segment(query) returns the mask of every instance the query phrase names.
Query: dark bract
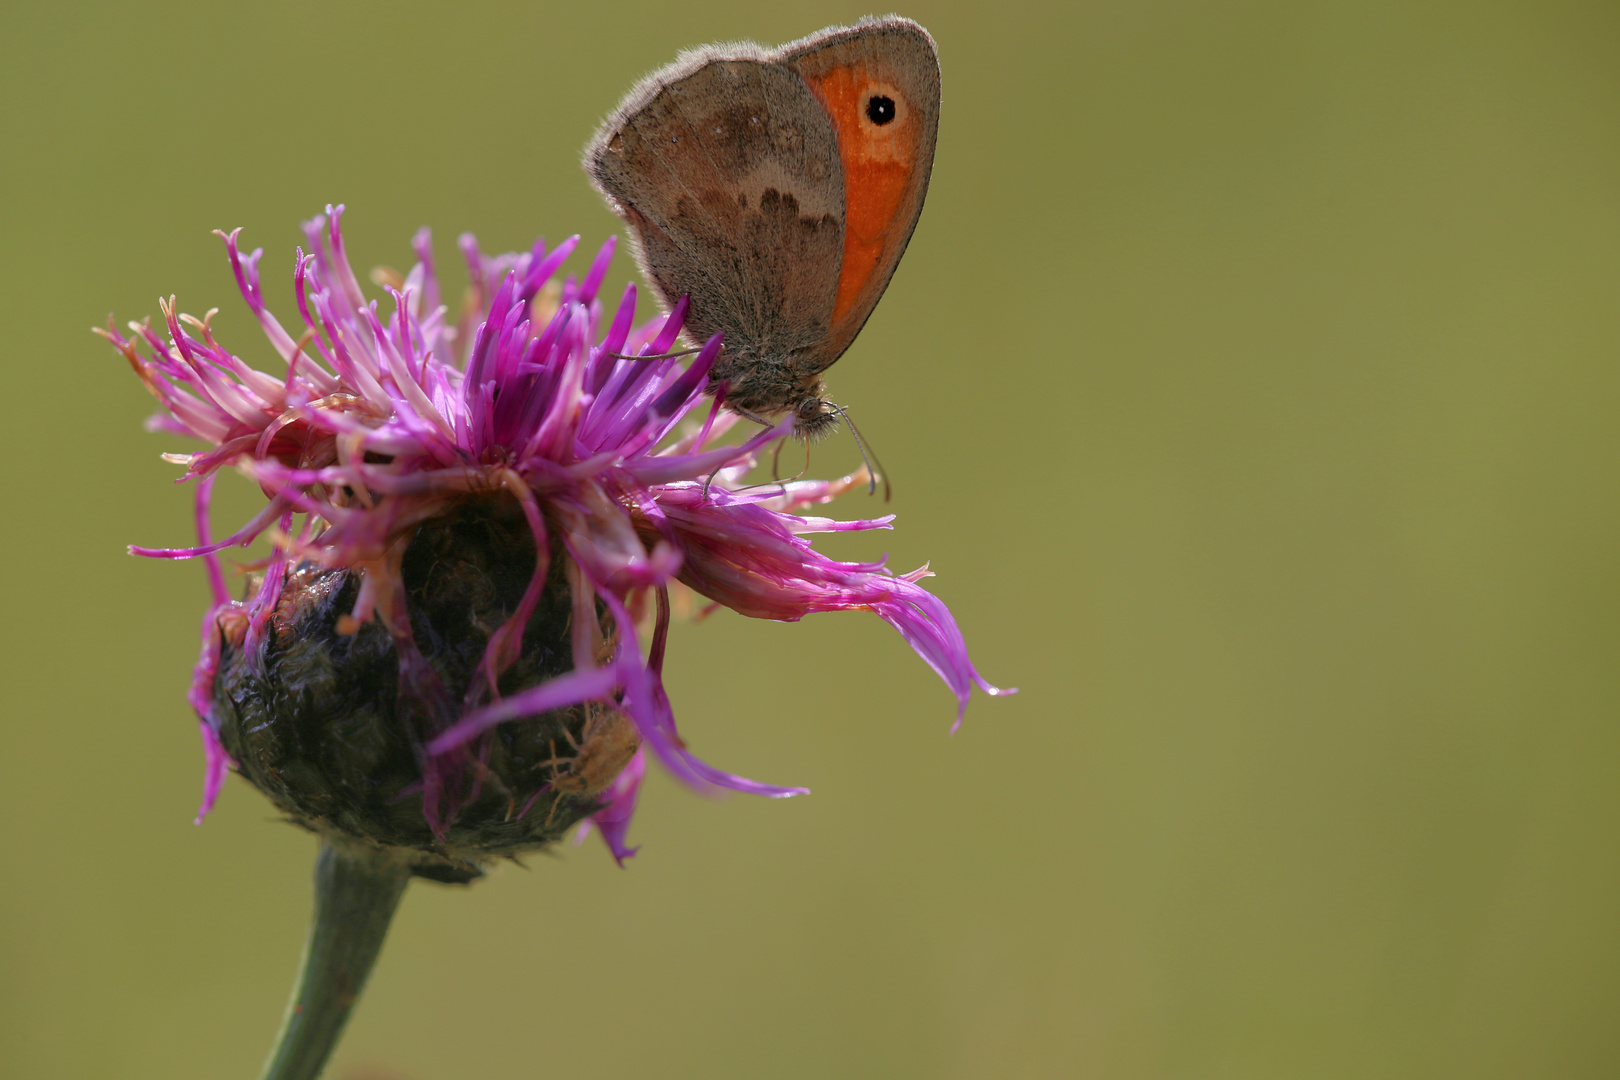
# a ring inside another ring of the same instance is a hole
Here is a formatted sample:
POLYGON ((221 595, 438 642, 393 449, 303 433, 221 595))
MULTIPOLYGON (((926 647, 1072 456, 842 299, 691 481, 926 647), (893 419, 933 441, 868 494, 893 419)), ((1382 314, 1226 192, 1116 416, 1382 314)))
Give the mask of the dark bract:
MULTIPOLYGON (((245 652, 246 619, 225 626, 212 712, 219 737, 242 774, 294 820, 312 829, 414 850, 416 874, 441 880, 471 880, 481 860, 549 845, 599 807, 596 794, 576 779, 572 767, 587 746, 606 746, 621 769, 636 748, 632 724, 614 709, 596 702, 580 703, 498 725, 478 754, 475 767, 449 773, 444 782, 463 788, 443 794, 459 810, 436 837, 423 810, 425 789, 421 746, 453 724, 475 684, 491 631, 512 616, 534 571, 534 544, 520 508, 509 495, 472 496, 419 526, 404 553, 402 569, 410 631, 422 661, 403 663, 393 635, 375 619, 346 634, 339 631, 360 590, 356 572, 302 564, 291 572, 257 647, 245 652)), ((572 671, 567 556, 554 548, 544 591, 524 631, 521 653, 498 680, 503 697, 572 671)))

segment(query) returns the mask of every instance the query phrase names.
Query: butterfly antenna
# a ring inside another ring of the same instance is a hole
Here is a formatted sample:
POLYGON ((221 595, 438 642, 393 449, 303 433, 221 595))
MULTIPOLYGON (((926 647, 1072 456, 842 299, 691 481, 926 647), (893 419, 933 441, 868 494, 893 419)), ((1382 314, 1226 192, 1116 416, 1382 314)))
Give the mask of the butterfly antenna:
POLYGON ((892 489, 888 476, 864 439, 845 408, 829 401, 827 403, 847 424, 859 449, 869 474, 869 494, 875 494, 877 481, 881 478, 884 489, 884 502, 890 502, 892 495, 892 489))

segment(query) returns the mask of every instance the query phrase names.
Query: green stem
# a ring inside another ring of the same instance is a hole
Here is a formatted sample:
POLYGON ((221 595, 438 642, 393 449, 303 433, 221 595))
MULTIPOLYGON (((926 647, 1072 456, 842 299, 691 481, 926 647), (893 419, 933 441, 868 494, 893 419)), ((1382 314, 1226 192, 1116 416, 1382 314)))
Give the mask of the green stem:
POLYGON ((323 839, 315 869, 315 907, 299 973, 275 1047, 261 1075, 261 1080, 313 1080, 320 1075, 366 983, 410 875, 410 866, 398 857, 358 845, 341 847, 323 839))

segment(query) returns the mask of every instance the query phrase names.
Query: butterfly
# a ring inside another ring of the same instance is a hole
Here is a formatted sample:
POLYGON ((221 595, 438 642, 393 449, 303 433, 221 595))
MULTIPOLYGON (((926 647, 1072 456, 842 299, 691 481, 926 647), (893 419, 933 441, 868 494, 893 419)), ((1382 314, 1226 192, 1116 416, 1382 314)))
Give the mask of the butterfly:
POLYGON ((700 341, 721 332, 725 347, 710 371, 710 387, 733 411, 763 424, 792 413, 795 433, 808 439, 833 429, 845 410, 827 399, 822 374, 850 347, 888 285, 921 214, 934 156, 940 103, 940 75, 935 42, 921 25, 892 15, 821 31, 771 50, 750 43, 710 45, 686 52, 633 87, 587 145, 583 163, 592 182, 629 226, 637 264, 667 306, 687 297, 686 330, 700 341))

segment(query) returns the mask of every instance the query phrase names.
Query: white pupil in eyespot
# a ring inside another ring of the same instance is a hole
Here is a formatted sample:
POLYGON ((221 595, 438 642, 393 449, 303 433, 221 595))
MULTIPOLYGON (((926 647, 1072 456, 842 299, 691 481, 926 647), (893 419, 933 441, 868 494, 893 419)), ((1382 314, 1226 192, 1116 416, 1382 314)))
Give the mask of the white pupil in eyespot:
POLYGON ((870 122, 877 126, 883 126, 894 120, 897 114, 896 105, 893 99, 887 95, 875 94, 870 97, 866 104, 866 115, 870 122))

